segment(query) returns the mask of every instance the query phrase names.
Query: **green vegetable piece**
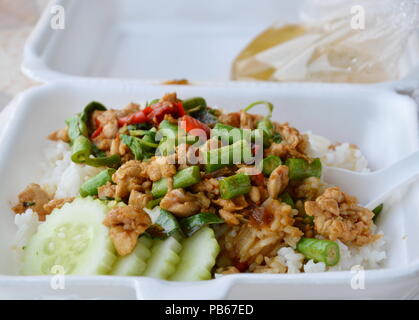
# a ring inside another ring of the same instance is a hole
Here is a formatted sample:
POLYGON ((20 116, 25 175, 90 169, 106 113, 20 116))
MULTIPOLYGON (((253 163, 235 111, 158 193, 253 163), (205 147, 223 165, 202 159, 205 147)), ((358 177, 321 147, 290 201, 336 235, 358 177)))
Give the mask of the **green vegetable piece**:
POLYGON ((180 261, 175 271, 169 279, 176 281, 191 281, 208 280, 212 278, 211 271, 216 263, 216 259, 220 251, 220 247, 216 239, 213 228, 208 227, 204 227, 190 237, 186 238, 181 242, 183 247, 179 255, 180 261))
POLYGON ((136 246, 134 250, 129 254, 125 256, 118 257, 113 267, 111 274, 121 276, 141 276, 145 269, 147 265, 147 261, 151 254, 150 248, 153 243, 153 241, 148 237, 144 235, 139 238, 136 246))
POLYGON ((272 155, 268 156, 262 160, 262 171, 265 176, 269 176, 278 166, 282 164, 280 157, 272 155))
POLYGON ((80 135, 73 141, 71 149, 72 156, 71 154, 71 160, 76 163, 84 163, 89 157, 92 149, 92 145, 89 139, 83 135, 80 135))
POLYGON ((106 152, 102 150, 101 150, 93 143, 92 142, 92 147, 91 154, 95 156, 96 157, 106 157, 106 152))
POLYGON ((152 135, 145 135, 141 140, 141 144, 142 144, 145 151, 148 152, 154 152, 154 151, 158 146, 158 144, 156 144, 154 139, 152 135))
POLYGON ((121 133, 120 137, 122 142, 128 146, 134 155, 135 160, 141 160, 144 158, 144 154, 141 142, 141 140, 135 137, 126 135, 121 133))
POLYGON ((189 217, 185 218, 180 221, 180 224, 184 233, 189 237, 195 233, 197 231, 203 227, 210 224, 218 224, 226 222, 223 219, 212 213, 205 212, 201 212, 203 213, 196 214, 189 217))
POLYGON ((155 142, 154 144, 154 139, 149 135, 144 136, 142 139, 132 136, 130 136, 123 134, 119 137, 121 137, 121 141, 129 147, 133 154, 134 154, 135 160, 142 160, 147 157, 149 153, 154 153, 154 151, 158 146, 155 142))
POLYGON ((257 125, 257 129, 262 131, 263 137, 263 142, 264 148, 266 148, 270 146, 275 139, 276 144, 282 140, 280 134, 275 132, 273 125, 273 123, 267 118, 262 119, 264 120, 259 121, 257 125))
POLYGON ((92 151, 92 144, 89 139, 82 135, 81 135, 73 142, 71 150, 72 153, 71 158, 73 162, 78 163, 84 163, 90 166, 99 167, 105 166, 108 167, 114 167, 120 164, 120 155, 114 155, 107 157, 103 157, 91 158, 90 155, 92 151))
POLYGON ((271 102, 259 100, 260 101, 256 101, 248 105, 243 111, 246 112, 248 111, 255 106, 260 105, 265 105, 268 109, 268 116, 266 117, 271 117, 274 106, 273 105, 271 102))
POLYGON ((159 125, 159 130, 162 130, 167 129, 171 130, 177 134, 178 130, 178 126, 176 124, 172 123, 171 122, 167 120, 163 120, 159 125))
POLYGON ((70 144, 73 144, 76 139, 80 136, 85 136, 85 138, 88 134, 88 130, 85 122, 82 121, 81 118, 80 114, 77 114, 65 121, 68 127, 67 135, 68 134, 70 140, 70 144))
POLYGON ((66 121, 68 128, 68 135, 70 139, 70 144, 72 147, 72 154, 71 158, 73 162, 78 163, 84 163, 89 161, 90 153, 98 151, 97 147, 93 145, 88 138, 89 132, 89 120, 91 115, 93 111, 98 110, 107 110, 102 104, 93 101, 87 105, 81 113, 77 114, 66 121))
POLYGON ((171 236, 177 239, 178 240, 182 239, 184 236, 179 223, 174 215, 168 211, 165 210, 160 208, 160 213, 156 221, 155 220, 155 224, 160 226, 163 230, 165 237, 169 237, 171 236))
POLYGON ((152 209, 160 204, 160 203, 163 198, 164 197, 159 197, 161 198, 154 199, 149 201, 146 206, 147 209, 152 209))
POLYGON ((157 239, 153 240, 153 244, 151 248, 151 255, 147 262, 147 267, 142 276, 145 276, 162 279, 168 279, 176 270, 180 260, 179 254, 182 249, 182 245, 174 237, 170 237, 164 240, 157 239))
POLYGON ((248 175, 243 173, 241 173, 225 178, 219 181, 219 185, 220 193, 222 199, 231 199, 241 195, 249 193, 251 187, 251 183, 250 179, 248 175))
POLYGON ((178 126, 164 119, 159 125, 159 129, 157 133, 156 138, 160 140, 160 143, 158 147, 158 154, 165 156, 169 155, 174 153, 178 142, 178 126))
POLYGON ((312 259, 316 262, 324 262, 328 266, 334 266, 339 262, 340 258, 340 251, 339 247, 337 243, 329 240, 323 240, 312 238, 302 238, 297 245, 297 250, 303 254, 307 259, 312 259))
POLYGON ((109 168, 100 172, 100 173, 84 182, 81 186, 80 189, 80 193, 81 197, 94 196, 98 194, 98 189, 99 187, 104 185, 108 182, 112 182, 112 175, 117 171, 114 169, 109 168))
POLYGON ((288 192, 284 192, 280 197, 281 201, 289 205, 293 208, 295 208, 295 205, 294 201, 291 196, 288 192))
POLYGON ((148 131, 147 130, 143 130, 133 129, 134 130, 129 130, 129 134, 130 136, 139 137, 137 136, 142 136, 146 135, 148 131))
POLYGON ((214 127, 211 131, 211 136, 213 137, 217 137, 223 141, 227 142, 230 144, 232 144, 238 141, 243 139, 244 132, 241 128, 236 128, 232 126, 220 123, 216 123, 214 127))
POLYGON ((56 273, 55 266, 60 265, 67 275, 102 275, 109 274, 114 264, 116 257, 114 246, 110 237, 108 228, 102 224, 110 209, 104 202, 88 197, 86 198, 76 198, 73 202, 65 204, 61 209, 56 209, 49 215, 47 220, 40 225, 37 231, 29 240, 24 252, 22 274, 27 275, 52 275, 56 273))
POLYGON ((274 127, 272 122, 269 120, 265 118, 261 120, 257 123, 257 128, 263 130, 267 135, 272 136, 274 131, 274 127))
POLYGON ((106 157, 88 158, 85 160, 85 164, 95 167, 118 167, 121 161, 121 159, 119 155, 116 154, 111 156, 106 157))
POLYGON ((104 111, 107 110, 105 106, 104 106, 100 103, 95 101, 91 101, 87 106, 86 105, 83 111, 80 115, 81 120, 87 123, 89 120, 92 113, 96 110, 104 111))
POLYGON ((146 106, 149 106, 159 102, 161 100, 157 98, 156 99, 152 99, 152 100, 146 103, 146 106))
POLYGON ((219 148, 206 151, 202 153, 203 157, 206 161, 205 168, 205 172, 209 173, 213 172, 219 169, 229 165, 241 163, 248 163, 252 158, 251 146, 248 142, 244 140, 240 140, 230 145, 219 148))
POLYGON ((384 206, 385 205, 381 204, 379 205, 371 211, 374 213, 373 221, 375 222, 375 221, 380 213, 381 213, 384 207, 384 206))
POLYGON ((87 105, 81 113, 75 115, 66 121, 68 128, 68 135, 70 139, 72 145, 76 139, 81 135, 87 137, 89 133, 88 131, 89 121, 91 114, 96 110, 106 110, 106 108, 101 104, 97 102, 93 101, 87 105))
MULTIPOLYGON (((175 174, 173 178, 173 189, 181 188, 185 188, 197 183, 197 182, 201 181, 200 167, 196 166, 192 166, 179 171, 175 174)), ((164 196, 168 191, 168 178, 163 178, 158 181, 154 182, 152 187, 152 191, 153 198, 159 198, 164 196)))
POLYGON ((320 178, 322 173, 322 166, 321 162, 319 158, 314 159, 311 163, 304 159, 295 158, 291 158, 286 161, 286 164, 289 168, 289 180, 302 180, 311 177, 315 177, 320 178))
POLYGON ((206 108, 207 106, 206 100, 204 98, 200 97, 194 97, 182 101, 183 107, 185 111, 190 111, 194 109, 201 108, 206 108))
POLYGON ((280 134, 275 132, 273 122, 272 124, 271 118, 274 106, 273 104, 267 101, 256 101, 247 106, 244 110, 246 112, 255 106, 260 105, 265 105, 268 109, 268 115, 258 122, 257 129, 261 130, 263 134, 263 142, 265 148, 269 147, 273 141, 277 143, 282 140, 280 134))

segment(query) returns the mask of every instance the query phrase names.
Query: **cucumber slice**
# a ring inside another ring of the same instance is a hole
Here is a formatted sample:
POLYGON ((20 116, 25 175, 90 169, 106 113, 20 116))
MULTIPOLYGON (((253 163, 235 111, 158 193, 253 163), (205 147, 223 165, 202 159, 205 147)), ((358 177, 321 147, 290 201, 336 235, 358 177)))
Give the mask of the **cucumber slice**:
POLYGON ((143 275, 146 276, 162 279, 167 279, 174 273, 179 262, 179 253, 183 247, 181 245, 174 237, 170 237, 164 240, 160 240, 156 239, 153 244, 150 258, 147 264, 147 267, 143 275))
POLYGON ((133 252, 126 256, 118 258, 111 273, 112 275, 127 276, 139 276, 143 273, 146 268, 147 264, 146 263, 151 254, 150 249, 153 242, 150 238, 146 236, 142 236, 138 241, 137 245, 133 252))
POLYGON ((180 254, 180 262, 175 273, 170 278, 170 280, 179 281, 194 281, 211 279, 211 270, 215 264, 217 256, 220 250, 219 245, 215 237, 213 229, 209 227, 203 227, 190 237, 183 240, 182 243, 183 248, 180 254))
POLYGON ((110 209, 102 201, 88 197, 75 199, 72 203, 67 203, 60 209, 54 210, 52 214, 46 216, 46 221, 40 225, 37 232, 30 240, 24 252, 22 274, 27 275, 48 275, 56 273, 57 267, 61 267, 64 274, 90 275, 100 275, 109 273, 116 258, 115 250, 108 233, 108 229, 101 223, 110 209))

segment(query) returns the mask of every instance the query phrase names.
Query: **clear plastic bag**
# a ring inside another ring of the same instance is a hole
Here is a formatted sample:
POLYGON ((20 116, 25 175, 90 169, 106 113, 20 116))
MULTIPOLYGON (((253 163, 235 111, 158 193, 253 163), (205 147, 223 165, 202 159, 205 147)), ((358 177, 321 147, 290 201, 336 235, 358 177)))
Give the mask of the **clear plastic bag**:
POLYGON ((419 13, 419 1, 413 0, 313 0, 307 1, 301 13, 301 25, 272 25, 252 41, 240 54, 233 63, 232 78, 238 80, 303 81, 347 82, 365 83, 386 81, 398 79, 401 73, 399 64, 410 35, 418 27, 419 13))

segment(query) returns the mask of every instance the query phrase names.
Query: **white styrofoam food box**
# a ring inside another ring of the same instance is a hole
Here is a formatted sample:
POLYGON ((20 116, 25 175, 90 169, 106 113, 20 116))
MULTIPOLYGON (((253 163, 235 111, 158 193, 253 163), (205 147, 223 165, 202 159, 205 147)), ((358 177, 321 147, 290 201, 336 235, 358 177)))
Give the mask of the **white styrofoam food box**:
MULTIPOLYGON (((59 5, 64 8, 65 18, 65 28, 61 30, 49 27, 56 11, 46 10, 29 40, 25 48, 22 70, 30 77, 43 82, 55 81, 65 78, 77 79, 84 78, 125 78, 139 79, 146 83, 160 83, 166 80, 185 78, 197 84, 240 85, 248 86, 248 82, 230 81, 230 71, 233 60, 246 45, 259 33, 275 22, 279 24, 299 22, 299 12, 305 0, 280 1, 276 0, 217 0, 207 1, 185 0, 168 1, 164 0, 93 0, 85 1, 55 0, 52 5, 59 5)), ((402 74, 401 80, 381 83, 379 85, 406 91, 419 85, 419 40, 418 33, 413 33, 400 63, 402 74)), ((276 83, 260 82, 261 86, 275 85, 276 83)), ((348 1, 348 13, 352 4, 348 1)))
POLYGON ((52 290, 50 284, 51 278, 44 276, 18 276, 12 247, 16 231, 13 221, 14 215, 10 208, 18 193, 29 183, 38 181, 42 173, 43 150, 50 142, 46 138, 47 134, 63 126, 65 119, 81 110, 85 104, 93 100, 100 101, 109 107, 118 108, 132 101, 144 101, 174 90, 183 98, 199 95, 205 97, 210 105, 231 110, 239 110, 252 101, 265 99, 273 102, 276 107, 273 117, 276 121, 288 121, 302 131, 310 130, 336 141, 346 141, 357 144, 369 159, 373 170, 385 168, 418 148, 418 131, 416 119, 416 106, 410 98, 386 90, 351 86, 327 86, 323 85, 285 84, 272 88, 210 87, 200 86, 149 86, 133 81, 108 80, 104 81, 65 81, 48 84, 27 91, 18 98, 2 135, 0 143, 0 210, 0 298, 38 299, 42 298, 187 299, 249 298, 259 299, 291 298, 310 299, 352 298, 409 298, 416 293, 419 271, 419 250, 417 250, 419 221, 417 199, 419 185, 414 185, 406 192, 398 192, 386 202, 386 209, 377 223, 386 235, 388 257, 383 269, 365 271, 365 290, 355 290, 351 288, 351 281, 354 275, 350 271, 310 274, 242 274, 225 276, 215 280, 188 283, 163 281, 149 278, 102 276, 85 277, 69 276, 65 278, 65 290, 52 290))
POLYGON ((65 10, 65 30, 54 29, 49 26, 54 13, 47 9, 26 44, 22 68, 28 76, 48 84, 21 94, 1 116, 6 124, 0 139, 0 234, 0 298, 11 299, 65 298, 142 299, 200 299, 239 298, 267 299, 408 298, 417 294, 419 281, 419 233, 418 183, 396 193, 385 203, 386 209, 377 223, 386 233, 388 259, 382 269, 365 271, 365 290, 355 290, 350 287, 354 275, 350 271, 312 274, 279 274, 275 275, 247 274, 231 275, 200 283, 175 283, 140 277, 118 277, 108 276, 86 277, 66 277, 65 290, 52 290, 49 277, 18 277, 12 246, 16 230, 10 208, 18 193, 29 183, 39 180, 47 134, 63 125, 65 119, 79 111, 91 100, 101 101, 110 107, 121 107, 132 101, 142 101, 176 90, 182 98, 199 95, 205 97, 210 104, 233 111, 257 99, 271 100, 276 106, 274 120, 289 122, 303 131, 310 130, 336 141, 346 141, 357 144, 369 160, 372 170, 385 168, 417 149, 418 140, 416 106, 410 98, 396 94, 394 90, 410 92, 418 85, 419 40, 413 35, 401 63, 404 75, 401 80, 377 85, 244 83, 229 81, 232 60, 250 40, 274 21, 295 22, 303 0, 286 1, 268 0, 195 1, 191 0, 164 1, 126 0, 54 0, 51 5, 61 5, 65 10), (149 86, 173 78, 187 78, 200 86, 187 87, 149 86))

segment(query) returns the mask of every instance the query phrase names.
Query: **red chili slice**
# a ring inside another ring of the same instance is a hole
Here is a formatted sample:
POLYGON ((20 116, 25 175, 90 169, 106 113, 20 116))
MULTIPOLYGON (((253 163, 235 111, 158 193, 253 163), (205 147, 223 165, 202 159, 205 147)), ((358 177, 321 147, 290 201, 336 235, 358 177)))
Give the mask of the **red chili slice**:
POLYGON ((188 115, 184 115, 184 116, 180 118, 181 127, 187 132, 189 132, 193 130, 194 129, 199 129, 205 131, 205 132, 208 138, 210 135, 210 129, 207 125, 200 121, 188 115))
POLYGON ((183 117, 186 113, 183 107, 183 104, 180 100, 177 104, 178 117, 183 117))
POLYGON ((100 134, 103 130, 103 127, 101 126, 99 127, 92 133, 91 138, 93 139, 100 135, 100 134))
POLYGON ((147 107, 146 108, 135 113, 121 118, 118 121, 119 126, 142 123, 147 122, 151 122, 157 125, 163 120, 166 114, 169 114, 176 118, 181 117, 185 115, 185 113, 182 102, 172 103, 174 104, 158 102, 154 104, 147 107))
POLYGON ((145 115, 143 110, 141 110, 134 113, 118 119, 118 123, 120 127, 127 125, 141 123, 147 122, 148 120, 147 116, 145 115))

